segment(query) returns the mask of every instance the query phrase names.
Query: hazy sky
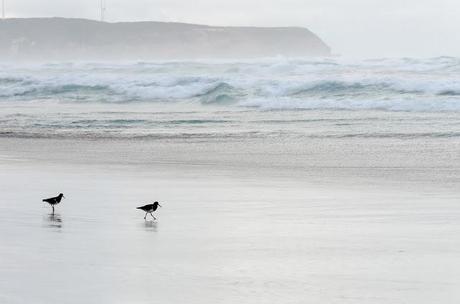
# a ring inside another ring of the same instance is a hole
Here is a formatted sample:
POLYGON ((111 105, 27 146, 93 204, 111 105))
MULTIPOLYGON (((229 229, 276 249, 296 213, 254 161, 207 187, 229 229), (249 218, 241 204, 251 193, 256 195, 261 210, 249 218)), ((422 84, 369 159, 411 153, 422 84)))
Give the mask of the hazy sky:
MULTIPOLYGON (((460 0, 105 0, 107 4, 106 21, 152 20, 185 22, 218 25, 287 26, 301 26, 306 27, 318 34, 336 53, 348 56, 378 57, 383 56, 428 56, 449 55, 460 56, 460 0)), ((28 17, 55 16, 99 19, 99 0, 5 0, 8 17, 28 17)))

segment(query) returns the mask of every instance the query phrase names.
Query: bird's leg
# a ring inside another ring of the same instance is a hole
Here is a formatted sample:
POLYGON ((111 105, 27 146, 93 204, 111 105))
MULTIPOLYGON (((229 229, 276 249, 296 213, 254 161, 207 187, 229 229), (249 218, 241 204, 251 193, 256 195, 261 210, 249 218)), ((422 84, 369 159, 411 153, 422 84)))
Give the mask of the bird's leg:
POLYGON ((144 217, 145 220, 148 213, 146 213, 144 217))
POLYGON ((150 214, 153 218, 155 221, 156 219, 151 212, 150 214))
POLYGON ((54 216, 55 209, 54 211, 54 206, 52 206, 52 213, 54 216))

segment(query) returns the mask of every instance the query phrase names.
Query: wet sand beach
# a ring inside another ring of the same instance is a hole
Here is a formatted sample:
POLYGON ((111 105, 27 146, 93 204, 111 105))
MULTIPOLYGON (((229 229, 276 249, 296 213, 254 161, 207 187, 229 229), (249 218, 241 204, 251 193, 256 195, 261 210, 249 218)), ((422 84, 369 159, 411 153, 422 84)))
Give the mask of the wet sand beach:
POLYGON ((369 145, 367 150, 349 140, 341 145, 334 139, 335 149, 330 149, 332 142, 312 142, 280 145, 269 140, 248 140, 243 143, 156 141, 1 138, 0 143, 0 248, 0 302, 5 303, 261 303, 455 303, 459 301, 460 266, 458 262, 460 222, 457 143, 451 141, 415 146, 409 142, 393 143, 393 154, 385 156, 380 147, 392 145, 390 141, 369 145), (144 213, 134 207, 157 200, 164 206, 155 213, 157 221, 143 220, 144 213), (55 215, 40 199, 63 192, 67 198, 57 207, 55 215), (419 152, 412 156, 403 152, 408 149, 419 152), (351 150, 360 152, 352 157, 351 150))

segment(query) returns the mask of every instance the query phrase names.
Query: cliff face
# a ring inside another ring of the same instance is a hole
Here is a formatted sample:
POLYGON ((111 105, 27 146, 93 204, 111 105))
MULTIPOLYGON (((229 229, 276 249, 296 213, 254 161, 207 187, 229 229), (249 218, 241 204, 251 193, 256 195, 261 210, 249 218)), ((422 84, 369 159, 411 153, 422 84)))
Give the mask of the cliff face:
POLYGON ((0 20, 0 60, 20 59, 42 60, 132 60, 183 59, 206 58, 245 58, 279 56, 299 57, 314 56, 330 56, 330 48, 312 32, 304 28, 216 27, 177 23, 151 22, 134 22, 110 23, 79 19, 49 18, 33 18, 31 19, 12 19, 0 20))

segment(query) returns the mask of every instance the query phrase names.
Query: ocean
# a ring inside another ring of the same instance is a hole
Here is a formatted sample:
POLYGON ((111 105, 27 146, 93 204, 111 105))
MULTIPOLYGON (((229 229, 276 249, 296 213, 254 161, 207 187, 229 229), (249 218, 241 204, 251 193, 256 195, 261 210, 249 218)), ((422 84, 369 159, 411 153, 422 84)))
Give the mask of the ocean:
POLYGON ((280 58, 243 62, 173 62, 113 64, 103 63, 62 63, 38 65, 2 65, 0 71, 0 96, 2 111, 0 118, 1 136, 36 137, 153 137, 250 137, 254 136, 369 137, 456 137, 460 136, 457 115, 460 110, 460 58, 440 57, 428 59, 381 59, 358 61, 347 61, 339 59, 291 60, 280 58))
POLYGON ((249 303, 458 303, 460 299, 460 237, 460 58, 449 57, 352 60, 342 58, 288 59, 280 57, 260 60, 96 63, 0 64, 0 302, 9 304, 30 303, 249 303), (155 213, 157 221, 146 220, 136 207, 157 200, 164 206, 155 213), (40 199, 63 192, 66 198, 53 213, 40 199))

